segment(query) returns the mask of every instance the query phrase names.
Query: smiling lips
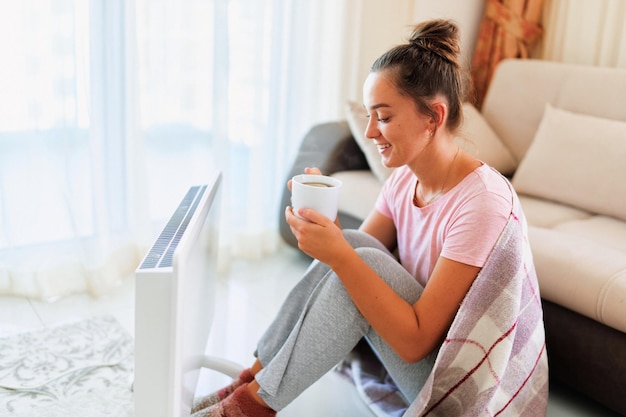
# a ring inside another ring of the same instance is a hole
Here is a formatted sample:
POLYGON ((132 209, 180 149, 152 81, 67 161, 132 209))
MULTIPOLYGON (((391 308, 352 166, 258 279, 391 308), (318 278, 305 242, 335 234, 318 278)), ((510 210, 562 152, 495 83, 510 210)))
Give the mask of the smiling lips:
POLYGON ((379 152, 383 152, 386 149, 391 147, 391 145, 389 144, 379 144, 375 145, 378 147, 379 152))

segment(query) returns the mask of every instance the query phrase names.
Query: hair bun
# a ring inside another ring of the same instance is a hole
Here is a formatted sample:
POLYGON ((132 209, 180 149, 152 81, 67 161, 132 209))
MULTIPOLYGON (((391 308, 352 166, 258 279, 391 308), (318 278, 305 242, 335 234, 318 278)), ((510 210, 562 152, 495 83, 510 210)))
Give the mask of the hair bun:
POLYGON ((416 25, 409 40, 409 44, 433 53, 455 65, 458 65, 458 57, 460 53, 459 36, 459 30, 456 24, 450 20, 436 19, 416 25))

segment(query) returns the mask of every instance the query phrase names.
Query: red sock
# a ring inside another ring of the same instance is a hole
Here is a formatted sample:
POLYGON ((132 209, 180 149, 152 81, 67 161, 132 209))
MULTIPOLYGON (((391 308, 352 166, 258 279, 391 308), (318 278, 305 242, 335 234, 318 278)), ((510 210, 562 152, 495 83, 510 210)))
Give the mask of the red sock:
POLYGON ((226 386, 215 392, 205 396, 194 402, 191 412, 192 414, 209 407, 223 400, 233 393, 237 388, 246 383, 250 382, 254 379, 254 375, 252 374, 251 369, 247 368, 242 371, 237 378, 230 385, 226 386))
POLYGON ((233 393, 237 388, 243 384, 251 382, 255 378, 251 371, 252 370, 248 368, 243 370, 235 381, 229 385, 217 391, 217 395, 218 395, 221 401, 233 393))
POLYGON ((245 383, 234 391, 228 398, 215 406, 215 408, 221 408, 222 415, 226 417, 275 417, 277 412, 258 403, 252 396, 248 390, 248 384, 245 383))

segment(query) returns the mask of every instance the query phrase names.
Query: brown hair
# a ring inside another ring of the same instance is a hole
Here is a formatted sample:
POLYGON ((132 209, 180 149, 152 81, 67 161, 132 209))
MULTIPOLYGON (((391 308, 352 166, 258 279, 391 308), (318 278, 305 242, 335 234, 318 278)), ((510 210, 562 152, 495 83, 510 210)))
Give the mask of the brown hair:
POLYGON ((437 117, 430 103, 431 99, 440 94, 447 98, 449 111, 446 126, 451 132, 456 132, 463 121, 462 104, 466 97, 466 76, 458 61, 458 57, 460 53, 459 40, 459 31, 457 25, 449 20, 436 19, 424 22, 415 26, 408 43, 397 46, 386 52, 375 61, 370 69, 371 72, 387 71, 392 76, 392 81, 401 92, 412 98, 421 112, 431 117, 438 122, 437 117))

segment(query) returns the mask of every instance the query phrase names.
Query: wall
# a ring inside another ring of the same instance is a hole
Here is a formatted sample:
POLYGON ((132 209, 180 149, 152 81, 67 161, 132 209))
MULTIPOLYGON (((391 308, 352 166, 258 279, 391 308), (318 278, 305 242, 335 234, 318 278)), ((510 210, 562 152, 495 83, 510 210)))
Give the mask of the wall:
POLYGON ((345 28, 345 50, 351 54, 347 61, 346 96, 353 100, 361 101, 363 83, 368 75, 370 66, 376 58, 391 47, 404 41, 407 28, 412 23, 413 4, 414 0, 396 0, 390 1, 368 0, 346 0, 347 20, 351 24, 345 28))

